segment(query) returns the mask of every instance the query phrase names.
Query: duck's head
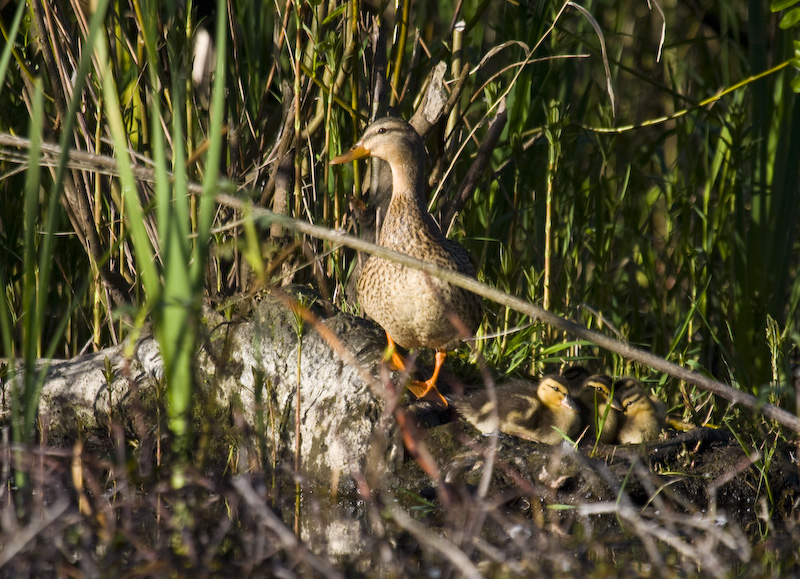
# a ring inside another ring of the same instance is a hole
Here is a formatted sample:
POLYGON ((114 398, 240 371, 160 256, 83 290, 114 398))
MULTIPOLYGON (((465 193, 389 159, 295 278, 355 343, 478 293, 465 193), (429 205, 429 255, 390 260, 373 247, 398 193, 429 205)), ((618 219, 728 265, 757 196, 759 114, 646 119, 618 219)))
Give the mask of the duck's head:
POLYGON ((621 402, 622 410, 625 415, 630 417, 645 414, 654 414, 655 410, 641 383, 637 380, 629 377, 618 379, 614 384, 615 393, 621 402))
POLYGON ((403 120, 395 117, 385 117, 375 121, 367 127, 359 141, 348 151, 336 157, 329 162, 333 164, 341 164, 367 157, 376 157, 387 161, 390 165, 415 163, 422 166, 424 159, 424 145, 420 136, 413 127, 403 120))
POLYGON ((584 366, 580 365, 572 365, 563 369, 561 376, 568 382, 570 393, 574 396, 578 394, 584 382, 592 373, 584 366))
POLYGON ((541 379, 537 388, 537 394, 542 403, 552 409, 556 410, 563 408, 573 412, 578 413, 579 409, 574 400, 570 397, 568 387, 566 380, 559 376, 546 376, 541 379))
POLYGON ((582 403, 588 408, 596 407, 602 404, 610 404, 611 408, 618 411, 623 411, 622 405, 614 394, 615 390, 614 386, 610 377, 606 375, 592 375, 585 379, 581 388, 579 396, 582 403))

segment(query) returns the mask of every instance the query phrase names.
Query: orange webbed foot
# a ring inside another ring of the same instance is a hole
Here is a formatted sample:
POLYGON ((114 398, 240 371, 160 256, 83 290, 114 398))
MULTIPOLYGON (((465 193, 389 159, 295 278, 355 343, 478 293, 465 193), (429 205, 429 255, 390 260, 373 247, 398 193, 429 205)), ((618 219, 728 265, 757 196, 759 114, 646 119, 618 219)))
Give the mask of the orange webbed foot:
MULTIPOLYGON (((408 383, 407 388, 419 399, 426 400, 437 404, 444 408, 448 407, 448 402, 441 394, 436 387, 436 384, 440 370, 446 356, 445 351, 437 351, 435 359, 435 366, 433 374, 427 381, 412 381, 408 383)), ((386 360, 389 361, 393 369, 399 371, 407 372, 407 365, 405 361, 397 352, 396 345, 387 331, 386 335, 388 344, 386 360)))
POLYGON ((418 398, 439 404, 442 408, 447 408, 449 404, 439 391, 436 386, 440 370, 446 356, 445 351, 437 351, 435 358, 435 366, 433 374, 427 381, 413 381, 408 384, 409 390, 418 398))

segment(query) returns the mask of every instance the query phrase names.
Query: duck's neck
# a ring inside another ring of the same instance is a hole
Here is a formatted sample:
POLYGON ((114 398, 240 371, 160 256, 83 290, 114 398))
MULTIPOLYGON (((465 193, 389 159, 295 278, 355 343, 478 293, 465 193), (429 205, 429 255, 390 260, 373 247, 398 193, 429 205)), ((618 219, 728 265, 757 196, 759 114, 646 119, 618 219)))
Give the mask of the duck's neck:
POLYGON ((425 207, 424 196, 425 185, 424 176, 424 167, 425 161, 423 152, 419 150, 411 150, 388 161, 391 167, 393 183, 392 204, 396 200, 404 205, 414 204, 420 207, 425 207))
POLYGON ((392 198, 386 218, 389 219, 392 213, 408 213, 409 211, 427 213, 425 198, 425 153, 421 146, 415 147, 405 143, 398 147, 395 154, 386 159, 392 171, 392 198))
POLYGON ((442 234, 440 228, 428 211, 425 197, 424 152, 419 147, 405 152, 387 160, 392 170, 393 188, 391 199, 386 215, 381 227, 380 245, 408 253, 413 253, 421 242, 441 242, 442 234))

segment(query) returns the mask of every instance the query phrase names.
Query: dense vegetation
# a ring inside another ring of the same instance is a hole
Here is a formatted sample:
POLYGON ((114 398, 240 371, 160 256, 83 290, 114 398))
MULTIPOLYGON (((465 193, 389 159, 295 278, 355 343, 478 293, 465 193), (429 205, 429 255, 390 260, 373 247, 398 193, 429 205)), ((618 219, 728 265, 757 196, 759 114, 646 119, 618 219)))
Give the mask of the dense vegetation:
MULTIPOLYGON (((716 378, 795 413, 790 365, 800 357, 800 247, 799 236, 800 101, 792 90, 798 64, 793 23, 762 2, 587 3, 469 1, 386 5, 337 2, 203 2, 31 0, 0 4, 4 45, 0 70, 0 325, 4 358, 70 357, 123 341, 151 318, 166 361, 169 418, 174 454, 188 461, 197 443, 188 422, 195 326, 203 299, 231 316, 244 297, 285 281, 311 284, 344 311, 359 309, 349 286, 357 258, 353 251, 273 225, 269 227, 213 199, 220 191, 304 221, 362 236, 370 191, 361 189, 363 167, 332 168, 327 161, 353 144, 368 118, 388 111, 410 119, 437 63, 447 63, 447 90, 462 90, 450 114, 429 136, 432 212, 474 255, 481 281, 716 378), (500 128, 475 187, 455 197, 494 125, 500 128), (198 50, 207 35, 214 49, 206 60, 198 50)), ((727 427, 749 440, 793 439, 774 424, 731 408, 707 393, 543 326, 510 309, 488 302, 477 348, 497 373, 539 374, 569 359, 640 377, 685 421, 727 427)), ((10 416, 1 417, 16 445, 34 441, 40 375, 28 371, 10 416)), ((3 475, 25 489, 32 464, 19 463, 3 475)), ((781 568, 780 558, 765 548, 764 572, 781 568)), ((180 489, 187 475, 178 467, 164 478, 180 489)), ((2 502, 16 502, 23 521, 26 499, 10 499, 10 481, 2 502)), ((189 524, 173 512, 174 529, 189 524)), ((791 2, 773 2, 792 15, 791 2)))

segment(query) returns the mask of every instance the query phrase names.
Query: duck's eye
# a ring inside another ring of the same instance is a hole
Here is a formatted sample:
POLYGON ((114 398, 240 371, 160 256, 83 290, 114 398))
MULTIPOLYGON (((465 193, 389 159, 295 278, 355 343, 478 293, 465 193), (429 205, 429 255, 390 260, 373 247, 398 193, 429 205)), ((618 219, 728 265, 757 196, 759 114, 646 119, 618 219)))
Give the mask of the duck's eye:
POLYGON ((379 134, 385 134, 387 129, 384 127, 380 128, 379 128, 377 132, 379 134))

